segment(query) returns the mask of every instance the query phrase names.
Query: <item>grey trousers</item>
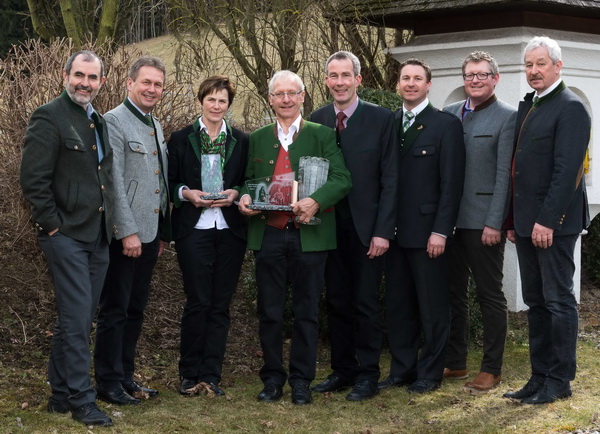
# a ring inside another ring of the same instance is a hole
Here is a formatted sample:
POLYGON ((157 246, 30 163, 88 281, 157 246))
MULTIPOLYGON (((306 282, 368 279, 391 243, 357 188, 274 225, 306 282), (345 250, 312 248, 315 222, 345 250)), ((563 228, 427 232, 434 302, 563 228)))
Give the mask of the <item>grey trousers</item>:
POLYGON ((90 374, 91 356, 89 344, 92 321, 97 307, 109 261, 107 240, 103 232, 99 231, 98 240, 88 243, 75 240, 58 232, 52 236, 43 233, 38 236, 38 242, 45 255, 54 286, 57 315, 51 346, 51 353, 48 366, 48 376, 52 391, 52 398, 57 401, 68 402, 72 409, 96 400, 96 393, 92 386, 90 374))

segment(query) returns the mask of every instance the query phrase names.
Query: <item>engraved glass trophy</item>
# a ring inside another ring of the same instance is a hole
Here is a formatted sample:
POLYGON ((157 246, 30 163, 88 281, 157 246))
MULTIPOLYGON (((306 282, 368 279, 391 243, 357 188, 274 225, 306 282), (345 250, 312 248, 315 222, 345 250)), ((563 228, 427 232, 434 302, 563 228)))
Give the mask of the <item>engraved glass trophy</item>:
POLYGON ((209 194, 202 197, 205 200, 212 200, 225 199, 229 196, 225 194, 219 194, 223 189, 223 182, 221 166, 221 156, 218 154, 202 154, 201 180, 202 184, 202 190, 209 194))

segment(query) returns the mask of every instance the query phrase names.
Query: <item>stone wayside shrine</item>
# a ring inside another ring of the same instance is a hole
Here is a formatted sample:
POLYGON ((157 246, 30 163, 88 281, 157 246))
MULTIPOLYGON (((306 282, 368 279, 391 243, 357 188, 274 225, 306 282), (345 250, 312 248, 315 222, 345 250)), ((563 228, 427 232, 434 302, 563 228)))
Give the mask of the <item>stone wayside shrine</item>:
MULTIPOLYGON (((600 0, 397 0, 360 0, 349 2, 344 11, 360 16, 377 25, 393 28, 413 30, 415 36, 408 44, 389 49, 389 53, 400 62, 411 57, 417 57, 427 62, 433 71, 432 87, 429 97, 433 105, 439 108, 465 98, 461 67, 463 59, 474 50, 486 50, 499 62, 500 80, 496 89, 497 97, 516 108, 525 94, 532 91, 525 78, 523 56, 525 47, 532 37, 544 35, 556 39, 562 50, 562 77, 569 88, 582 98, 592 118, 592 137, 589 147, 589 159, 587 163, 586 180, 591 218, 600 213, 600 135, 593 133, 600 130, 600 0), (593 158, 599 156, 598 162, 593 158)), ((509 307, 512 311, 527 309, 522 300, 515 246, 507 241, 504 269, 504 287, 509 307)), ((576 247, 575 257, 577 268, 574 280, 577 299, 580 291, 580 239, 576 247)))

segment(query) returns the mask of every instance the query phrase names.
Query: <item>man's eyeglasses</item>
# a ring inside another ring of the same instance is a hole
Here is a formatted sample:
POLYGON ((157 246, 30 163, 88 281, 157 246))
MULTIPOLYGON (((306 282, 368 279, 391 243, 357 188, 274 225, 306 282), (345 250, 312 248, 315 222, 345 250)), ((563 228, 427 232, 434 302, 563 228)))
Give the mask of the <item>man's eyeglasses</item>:
POLYGON ((300 95, 303 91, 293 91, 289 92, 284 92, 270 93, 269 95, 275 98, 276 99, 283 99, 287 95, 291 99, 295 98, 300 95))
POLYGON ((491 71, 486 73, 482 72, 480 73, 472 74, 474 73, 463 74, 463 79, 466 81, 473 81, 476 76, 478 80, 486 80, 489 76, 493 76, 494 75, 491 71))

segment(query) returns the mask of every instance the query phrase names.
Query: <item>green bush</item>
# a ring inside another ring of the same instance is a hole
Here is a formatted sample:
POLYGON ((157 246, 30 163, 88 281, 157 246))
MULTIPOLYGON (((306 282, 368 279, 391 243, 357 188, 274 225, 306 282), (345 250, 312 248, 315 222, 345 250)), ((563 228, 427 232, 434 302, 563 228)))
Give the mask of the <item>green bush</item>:
POLYGON ((365 87, 361 87, 358 91, 358 95, 362 100, 385 107, 393 111, 395 111, 402 108, 402 99, 397 93, 382 89, 377 89, 365 87))

